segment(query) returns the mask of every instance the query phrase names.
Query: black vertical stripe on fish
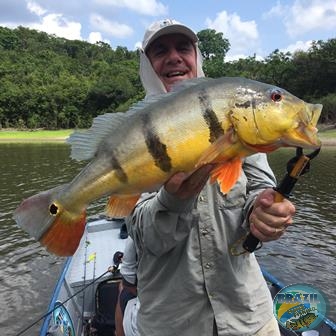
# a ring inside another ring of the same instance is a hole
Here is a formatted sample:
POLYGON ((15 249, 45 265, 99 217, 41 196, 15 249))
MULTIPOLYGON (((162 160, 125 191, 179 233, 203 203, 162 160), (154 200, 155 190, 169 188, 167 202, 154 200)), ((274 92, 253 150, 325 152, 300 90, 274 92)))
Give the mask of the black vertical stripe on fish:
POLYGON ((243 103, 236 103, 235 106, 239 108, 243 108, 247 109, 251 106, 251 102, 248 100, 243 103))
POLYGON ((251 107, 252 107, 253 110, 257 109, 256 108, 256 102, 255 98, 251 98, 251 100, 248 100, 243 103, 236 103, 235 106, 239 108, 243 108, 247 109, 251 107))
POLYGON ((146 144, 148 151, 151 155, 154 161, 155 165, 165 172, 169 172, 172 168, 171 159, 167 152, 167 146, 161 142, 159 137, 155 131, 155 128, 149 115, 144 114, 142 119, 143 125, 143 130, 146 144))
POLYGON ((128 179, 127 175, 121 166, 117 158, 113 152, 111 154, 111 164, 112 168, 115 172, 116 176, 119 181, 123 183, 127 183, 128 179))
MULTIPOLYGON (((252 108, 252 112, 254 124, 256 128, 257 132, 259 129, 256 116, 256 107, 257 103, 255 98, 253 97, 252 96, 251 100, 248 100, 242 103, 237 103, 234 105, 238 108, 243 108, 247 109, 252 108)), ((245 116, 244 119, 247 123, 247 119, 245 116)))
POLYGON ((224 135, 224 131, 221 124, 212 108, 210 100, 205 90, 202 90, 199 95, 199 100, 200 102, 202 115, 205 121, 208 126, 210 133, 209 142, 212 143, 216 141, 220 136, 224 135))

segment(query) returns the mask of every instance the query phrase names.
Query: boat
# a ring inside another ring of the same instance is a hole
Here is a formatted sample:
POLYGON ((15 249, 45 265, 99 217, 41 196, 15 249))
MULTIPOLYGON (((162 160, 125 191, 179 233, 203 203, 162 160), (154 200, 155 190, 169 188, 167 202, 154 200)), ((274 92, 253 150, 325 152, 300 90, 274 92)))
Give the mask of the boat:
MULTIPOLYGON (((78 248, 72 257, 67 258, 60 276, 55 287, 47 312, 44 316, 44 320, 40 330, 40 336, 101 336, 114 335, 115 322, 114 317, 119 285, 121 278, 119 266, 126 241, 127 234, 123 219, 110 219, 103 216, 87 223, 86 228, 78 248)), ((336 336, 336 323, 325 318, 317 330, 319 336, 336 336)), ((263 274, 268 284, 273 297, 285 286, 263 268, 263 274)), ((285 328, 280 325, 282 336, 293 336, 301 334, 285 328)))

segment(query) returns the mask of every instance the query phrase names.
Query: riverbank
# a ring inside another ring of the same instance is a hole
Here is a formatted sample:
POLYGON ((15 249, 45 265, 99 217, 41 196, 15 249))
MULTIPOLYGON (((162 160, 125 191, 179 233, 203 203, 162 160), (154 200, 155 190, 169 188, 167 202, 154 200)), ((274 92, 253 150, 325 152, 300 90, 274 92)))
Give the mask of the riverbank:
POLYGON ((36 143, 59 142, 65 142, 69 135, 73 133, 74 129, 62 130, 29 130, 25 131, 15 130, 9 129, 11 130, 5 129, 7 130, 0 130, 0 143, 36 143))
MULTIPOLYGON (((26 131, 12 130, 0 130, 0 143, 45 143, 52 142, 50 143, 61 142, 65 142, 69 135, 74 132, 73 128, 68 130, 30 130, 26 131)), ((319 131, 319 138, 321 139, 323 146, 336 146, 336 129, 331 129, 327 130, 319 131)))

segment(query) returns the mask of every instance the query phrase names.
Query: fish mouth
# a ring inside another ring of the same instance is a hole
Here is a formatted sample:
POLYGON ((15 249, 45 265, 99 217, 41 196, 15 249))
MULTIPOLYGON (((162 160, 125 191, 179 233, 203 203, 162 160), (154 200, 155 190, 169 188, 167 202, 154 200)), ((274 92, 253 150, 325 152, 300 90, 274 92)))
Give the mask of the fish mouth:
POLYGON ((298 146, 306 148, 316 149, 321 147, 321 141, 317 135, 318 131, 317 124, 319 118, 323 107, 321 104, 306 104, 306 108, 302 112, 301 120, 296 128, 289 132, 289 133, 286 137, 286 143, 291 146, 298 146))
POLYGON ((303 125, 300 125, 299 127, 291 131, 289 135, 286 137, 285 142, 288 146, 292 146, 297 147, 297 146, 307 148, 316 149, 321 147, 321 140, 317 137, 318 129, 315 127, 303 125))

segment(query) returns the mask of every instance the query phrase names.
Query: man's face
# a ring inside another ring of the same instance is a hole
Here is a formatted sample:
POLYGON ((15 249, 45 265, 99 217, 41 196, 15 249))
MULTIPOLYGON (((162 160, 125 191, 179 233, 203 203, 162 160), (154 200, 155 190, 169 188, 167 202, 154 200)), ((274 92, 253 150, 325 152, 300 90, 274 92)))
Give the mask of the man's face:
POLYGON ((197 76, 196 53, 193 43, 183 34, 169 34, 158 38, 148 47, 147 54, 154 70, 159 77, 168 92, 171 91, 172 86, 177 82, 183 80, 193 78, 197 76))

